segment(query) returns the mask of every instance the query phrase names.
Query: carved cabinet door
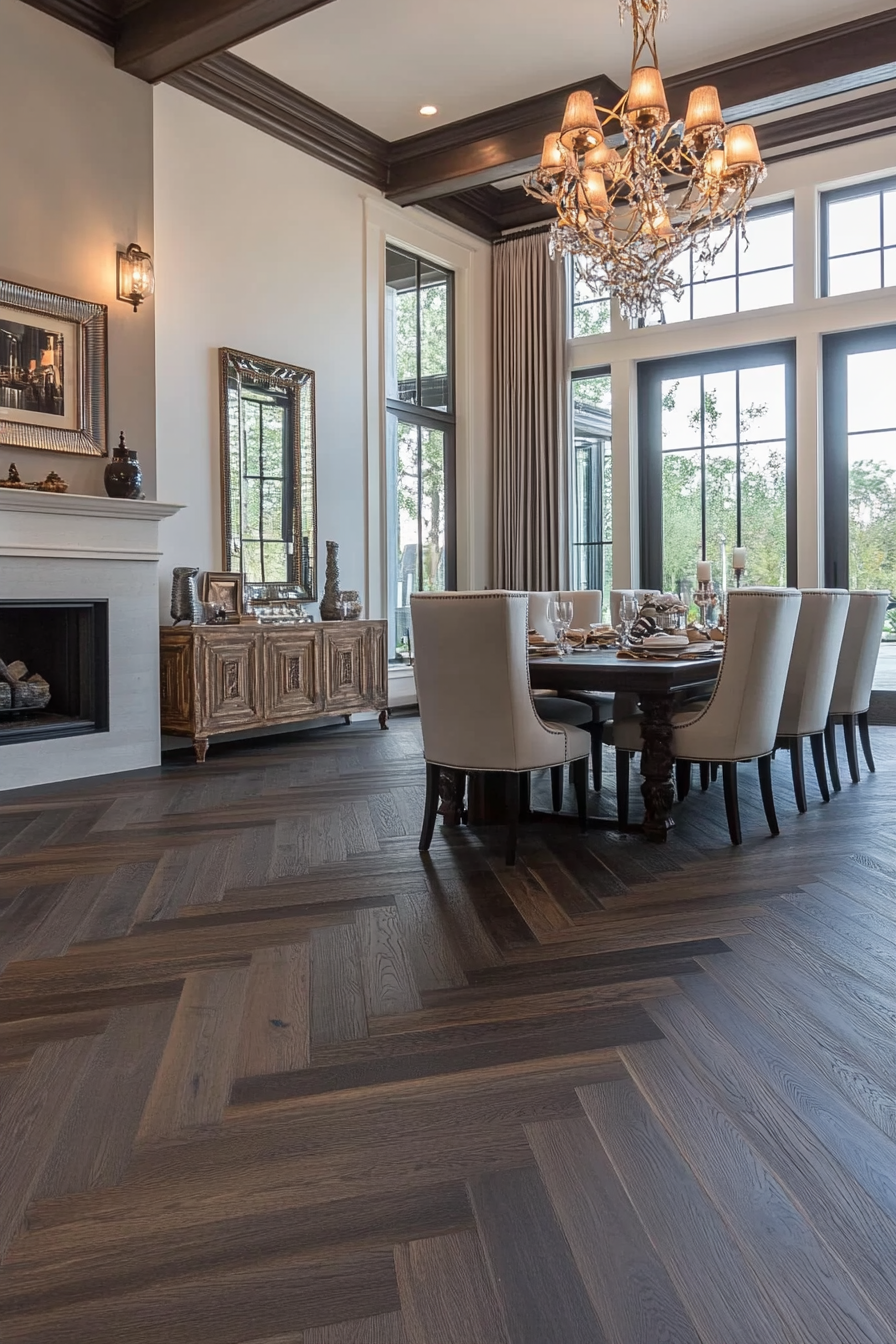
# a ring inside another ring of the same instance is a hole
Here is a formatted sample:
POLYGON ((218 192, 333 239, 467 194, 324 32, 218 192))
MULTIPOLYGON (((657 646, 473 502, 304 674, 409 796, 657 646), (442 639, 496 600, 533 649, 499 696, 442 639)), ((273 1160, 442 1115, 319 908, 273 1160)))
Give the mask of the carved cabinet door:
POLYGON ((350 712, 361 708, 366 698, 367 663, 366 652, 366 628, 345 621, 334 628, 324 628, 324 691, 327 710, 343 710, 350 712))
POLYGON ((321 680, 321 636, 319 630, 298 628, 294 630, 271 630, 264 633, 265 716, 267 720, 286 721, 300 719, 322 710, 324 701, 321 680))
POLYGON ((160 702, 162 727, 172 732, 192 732, 194 703, 193 690, 193 662, 192 643, 189 637, 179 637, 163 629, 161 648, 160 681, 160 702))
POLYGON ((248 631, 241 633, 205 633, 197 640, 197 674, 200 696, 200 721, 196 729, 222 732, 262 721, 259 657, 259 636, 248 631))

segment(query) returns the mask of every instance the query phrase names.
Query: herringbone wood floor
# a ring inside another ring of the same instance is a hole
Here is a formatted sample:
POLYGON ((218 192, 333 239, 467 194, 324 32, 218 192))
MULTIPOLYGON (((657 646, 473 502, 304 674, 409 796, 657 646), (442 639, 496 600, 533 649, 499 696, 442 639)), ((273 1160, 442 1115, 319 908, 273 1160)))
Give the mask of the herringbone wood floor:
MULTIPOLYGON (((423 792, 418 723, 396 717, 388 734, 367 723, 215 751, 202 769, 179 759, 150 778, 104 780, 0 798, 0 1328, 4 1344, 590 1344, 892 1344, 896 1305, 896 1089, 894 1085, 896 834, 896 732, 876 729, 879 773, 798 817, 785 761, 775 766, 783 836, 769 839, 749 771, 743 771, 744 849, 728 846, 720 787, 687 798, 668 847, 545 821, 524 830, 519 867, 504 869, 499 833, 437 832, 429 863, 415 851, 423 792)), ((594 807, 613 807, 610 785, 594 807)))

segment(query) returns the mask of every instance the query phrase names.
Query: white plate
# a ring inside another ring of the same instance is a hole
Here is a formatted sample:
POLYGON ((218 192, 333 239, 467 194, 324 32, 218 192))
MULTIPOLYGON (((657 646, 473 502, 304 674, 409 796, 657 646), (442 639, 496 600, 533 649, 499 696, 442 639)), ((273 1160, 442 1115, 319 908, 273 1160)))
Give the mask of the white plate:
POLYGON ((686 636, 649 636, 642 641, 642 647, 653 650, 666 650, 671 651, 687 647, 689 642, 686 636))

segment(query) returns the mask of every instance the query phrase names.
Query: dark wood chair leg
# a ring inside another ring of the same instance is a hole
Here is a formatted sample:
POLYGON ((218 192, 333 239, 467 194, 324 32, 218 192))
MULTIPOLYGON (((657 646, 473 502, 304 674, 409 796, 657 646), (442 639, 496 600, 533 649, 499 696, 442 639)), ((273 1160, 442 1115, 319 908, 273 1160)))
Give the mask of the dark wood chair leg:
POLYGON ((852 782, 856 784, 860 782, 860 774, 858 762, 855 715, 844 715, 842 717, 843 732, 849 771, 852 782))
POLYGON ((573 762, 570 771, 576 798, 578 815, 582 833, 586 833, 588 829, 587 796, 588 788, 588 768, 589 764, 587 756, 573 762))
POLYGON ((592 784, 595 792, 600 792, 602 788, 603 764, 603 744, 602 725, 598 723, 593 726, 592 735, 591 764, 592 774, 592 784))
POLYGON ((737 782, 737 762, 723 762, 722 768, 724 795, 729 832, 732 844, 739 846, 742 842, 742 837, 739 813, 737 782))
POLYGON ((831 786, 835 792, 841 791, 841 785, 835 733, 835 726, 833 719, 829 718, 824 729, 824 738, 831 786))
POLYGON ((711 781, 716 782, 718 778, 719 767, 718 763, 714 762, 710 765, 711 781))
POLYGON ((527 772, 520 776, 520 810, 519 815, 521 821, 528 821, 531 817, 531 775, 527 772))
POLYGON ((552 805, 554 812, 560 812, 563 804, 564 780, 564 767, 560 766, 551 767, 551 787, 552 805))
POLYGON ((794 793, 798 810, 801 814, 808 812, 808 806, 805 781, 803 743, 800 737, 789 739, 789 747, 794 793))
POLYGON ((426 788, 423 823, 419 843, 419 852, 427 852, 430 848, 440 801, 439 787, 440 779, 440 767, 427 762, 426 767, 426 788))
POLYGON ((520 804, 520 775, 515 772, 507 772, 505 780, 507 833, 506 862, 507 866, 513 866, 516 861, 516 851, 520 804))
POLYGON ((875 773, 876 769, 871 746, 868 715, 867 711, 857 716, 859 735, 863 752, 869 772, 875 773))
POLYGON ((616 778, 617 812, 618 823, 622 827, 627 827, 629 822, 630 763, 633 753, 620 750, 616 750, 616 778))
POLYGON ((758 770, 761 795, 766 818, 771 834, 776 837, 780 833, 775 809, 772 780, 772 755, 767 755, 758 759, 758 770))
POLYGON ((710 786, 710 764, 707 762, 701 762, 699 767, 701 788, 702 791, 707 791, 710 786))
POLYGON ((677 760, 675 764, 675 773, 677 796, 679 802, 683 801, 687 796, 690 790, 691 778, 691 763, 683 760, 677 760))
POLYGON ((825 765, 825 759, 824 736, 822 732, 811 736, 810 741, 814 766, 819 789, 824 802, 830 802, 830 793, 825 765))

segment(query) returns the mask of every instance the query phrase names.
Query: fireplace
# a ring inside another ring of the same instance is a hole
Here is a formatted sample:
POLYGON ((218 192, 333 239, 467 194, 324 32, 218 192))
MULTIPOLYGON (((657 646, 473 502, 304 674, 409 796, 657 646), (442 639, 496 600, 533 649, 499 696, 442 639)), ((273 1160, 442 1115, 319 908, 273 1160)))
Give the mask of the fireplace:
POLYGON ((108 602, 76 600, 0 600, 0 659, 10 670, 14 685, 0 700, 0 747, 13 743, 109 732, 109 677, 108 602), (26 670, 28 675, 42 678, 49 686, 50 698, 44 709, 28 703, 16 708, 16 699, 28 701, 26 670))

